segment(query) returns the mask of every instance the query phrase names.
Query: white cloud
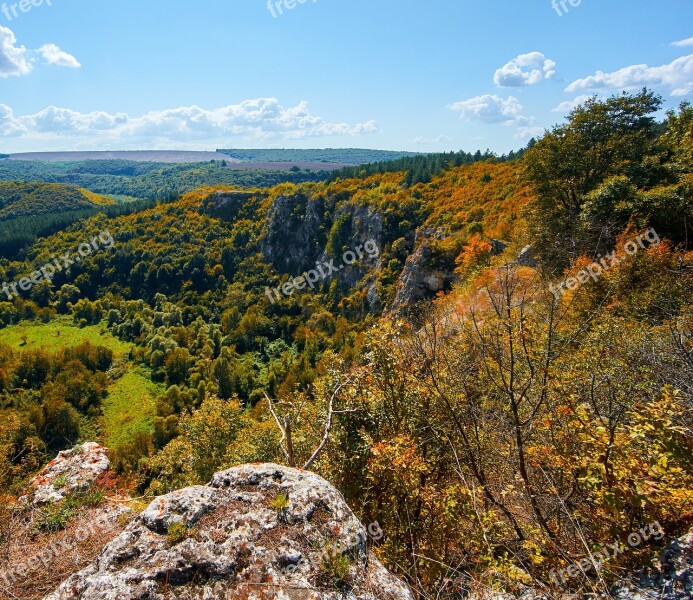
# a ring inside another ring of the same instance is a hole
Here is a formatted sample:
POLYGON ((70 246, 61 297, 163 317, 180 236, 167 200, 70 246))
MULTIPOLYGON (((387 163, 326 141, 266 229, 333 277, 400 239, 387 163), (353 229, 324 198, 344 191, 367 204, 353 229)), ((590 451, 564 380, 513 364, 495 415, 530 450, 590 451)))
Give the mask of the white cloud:
POLYGON ((629 66, 610 73, 598 71, 593 75, 573 82, 564 90, 569 93, 593 89, 614 89, 625 90, 648 86, 661 86, 669 89, 673 96, 683 96, 693 93, 693 54, 676 59, 668 64, 657 67, 651 67, 645 64, 629 66))
POLYGON ((14 137, 26 132, 24 127, 14 116, 12 109, 8 106, 4 104, 0 104, 0 135, 7 137, 14 137))
POLYGON ((31 72, 32 68, 31 64, 27 56, 27 49, 23 46, 16 46, 17 41, 13 31, 6 27, 0 26, 0 78, 6 78, 12 76, 20 76, 25 75, 31 72))
POLYGON ((453 141, 451 137, 443 134, 433 138, 418 137, 414 139, 414 143, 418 145, 443 144, 451 144, 453 141))
POLYGON ((137 147, 152 146, 163 148, 171 144, 187 145, 199 142, 208 145, 213 141, 228 143, 231 136, 239 136, 248 139, 285 139, 345 135, 351 136, 375 132, 379 130, 375 121, 353 124, 327 121, 321 117, 311 114, 305 101, 293 107, 283 107, 276 98, 259 98, 215 109, 206 109, 194 106, 152 111, 136 118, 124 113, 110 113, 99 111, 84 113, 70 109, 51 106, 32 115, 15 116, 9 106, 0 105, 0 131, 5 135, 40 140, 44 146, 66 138, 105 148, 130 144, 137 147))
POLYGON ((37 51, 43 58, 46 63, 62 67, 75 68, 79 68, 81 65, 75 57, 63 51, 56 44, 49 43, 40 47, 37 51))
POLYGON ((514 138, 521 141, 539 137, 543 135, 545 130, 541 127, 520 127, 517 132, 514 138))
POLYGON ((462 101, 456 102, 447 107, 452 110, 460 113, 460 118, 466 118, 481 121, 487 123, 501 123, 506 125, 525 124, 531 121, 522 115, 523 106, 518 99, 513 96, 504 99, 496 95, 487 94, 462 101))
POLYGON ((124 112, 113 115, 103 112, 81 113, 68 109, 51 106, 33 115, 19 118, 26 130, 38 133, 87 133, 93 131, 107 131, 126 124, 130 118, 124 112))
POLYGON ((18 46, 15 34, 8 28, 0 26, 0 78, 6 78, 12 76, 21 76, 28 75, 33 69, 33 64, 38 60, 37 56, 41 57, 45 64, 78 69, 81 65, 75 57, 62 50, 55 44, 51 43, 45 44, 36 50, 29 50, 23 46, 18 46))
POLYGON ((544 80, 553 78, 556 73, 555 69, 556 65, 555 61, 547 58, 541 52, 530 52, 532 53, 522 54, 510 61, 495 72, 494 79, 495 86, 506 87, 516 87, 533 85, 539 83, 544 80))
POLYGON ((552 109, 552 112, 561 113, 568 113, 570 112, 588 100, 593 96, 590 95, 581 95, 571 100, 567 100, 560 103, 559 105, 552 109))
POLYGON ((693 37, 687 39, 675 42, 674 42, 670 45, 674 46, 679 47, 684 47, 693 46, 693 37))

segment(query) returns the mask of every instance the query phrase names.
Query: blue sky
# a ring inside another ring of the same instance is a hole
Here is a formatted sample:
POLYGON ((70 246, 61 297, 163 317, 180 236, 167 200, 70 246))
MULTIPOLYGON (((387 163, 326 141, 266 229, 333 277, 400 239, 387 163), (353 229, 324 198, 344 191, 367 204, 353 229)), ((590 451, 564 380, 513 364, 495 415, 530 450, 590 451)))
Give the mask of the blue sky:
POLYGON ((572 0, 553 8, 550 0, 307 0, 290 8, 293 0, 272 0, 274 17, 265 0, 117 0, 32 0, 25 0, 23 13, 15 0, 0 0, 0 152, 108 149, 212 149, 220 147, 358 147, 426 151, 490 148, 499 153, 524 146, 529 137, 560 121, 573 100, 594 93, 604 95, 648 85, 663 95, 668 108, 693 97, 693 2, 687 0, 572 0))

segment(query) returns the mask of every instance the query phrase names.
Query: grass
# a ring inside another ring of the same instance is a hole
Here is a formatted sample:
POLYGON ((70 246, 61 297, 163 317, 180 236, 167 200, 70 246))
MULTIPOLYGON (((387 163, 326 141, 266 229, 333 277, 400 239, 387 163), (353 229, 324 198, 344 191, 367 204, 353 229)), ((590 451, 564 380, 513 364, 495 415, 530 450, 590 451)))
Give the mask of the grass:
POLYGON ((69 495, 59 502, 54 504, 49 504, 41 508, 38 513, 34 527, 36 531, 47 532, 56 532, 65 528, 72 517, 79 512, 79 508, 86 507, 95 508, 103 502, 104 495, 101 490, 93 488, 87 491, 69 495))
POLYGON ((175 545, 181 542, 188 537, 190 531, 185 523, 177 522, 173 522, 168 528, 167 537, 170 545, 175 545))
POLYGON ((350 573, 351 563, 349 557, 339 551, 338 547, 334 548, 328 544, 325 549, 325 551, 321 565, 321 570, 335 585, 339 585, 345 582, 350 573))
POLYGON ((105 346, 114 352, 114 359, 124 361, 126 366, 125 373, 109 386, 107 398, 103 402, 103 415, 100 428, 103 443, 110 448, 118 448, 133 440, 140 433, 150 433, 152 429, 152 420, 156 413, 156 398, 164 392, 163 386, 152 383, 148 370, 127 361, 127 356, 133 345, 120 340, 107 331, 103 325, 97 325, 80 328, 68 317, 59 317, 48 323, 26 322, 0 329, 0 342, 18 350, 41 349, 51 353, 63 348, 73 347, 88 341, 95 345, 105 346))
POLYGON ((284 511, 289 505, 289 499, 287 495, 282 493, 278 493, 275 497, 270 503, 270 506, 277 511, 280 512, 284 511))
POLYGON ((150 433, 152 429, 152 420, 156 413, 156 398, 164 391, 163 387, 152 382, 148 371, 138 366, 131 364, 123 376, 118 379, 110 386, 108 396, 103 402, 103 429, 106 445, 111 448, 118 448, 134 439, 138 433, 150 433))
POLYGON ((32 322, 26 322, 0 329, 0 342, 18 350, 37 349, 42 349, 52 353, 62 348, 76 346, 86 341, 93 344, 107 347, 113 351, 116 359, 125 355, 132 349, 132 344, 123 342, 116 338, 101 325, 96 325, 79 328, 70 317, 59 317, 48 323, 32 322), (26 344, 24 344, 23 336, 26 336, 26 344))

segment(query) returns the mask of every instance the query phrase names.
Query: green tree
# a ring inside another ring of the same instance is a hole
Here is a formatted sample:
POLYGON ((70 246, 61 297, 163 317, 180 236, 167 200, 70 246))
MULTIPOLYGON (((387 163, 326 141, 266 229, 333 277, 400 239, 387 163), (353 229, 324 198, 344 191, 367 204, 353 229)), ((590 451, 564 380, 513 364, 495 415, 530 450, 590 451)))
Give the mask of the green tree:
POLYGON ((185 383, 188 377, 191 359, 190 352, 185 348, 177 348, 170 353, 165 362, 167 380, 169 385, 177 385, 185 383))
MULTIPOLYGON (((662 98, 646 89, 636 94, 624 94, 602 101, 594 97, 575 109, 569 116, 566 124, 555 127, 525 153, 526 175, 538 194, 529 215, 530 227, 536 239, 538 253, 543 259, 556 266, 563 266, 582 254, 609 250, 616 235, 626 224, 628 219, 623 215, 616 223, 603 213, 592 213, 593 219, 583 220, 583 211, 586 198, 607 179, 624 175, 636 189, 650 185, 663 174, 647 167, 645 157, 651 154, 659 131, 653 114, 661 107, 662 98)), ((620 189, 627 194, 632 191, 620 189)))

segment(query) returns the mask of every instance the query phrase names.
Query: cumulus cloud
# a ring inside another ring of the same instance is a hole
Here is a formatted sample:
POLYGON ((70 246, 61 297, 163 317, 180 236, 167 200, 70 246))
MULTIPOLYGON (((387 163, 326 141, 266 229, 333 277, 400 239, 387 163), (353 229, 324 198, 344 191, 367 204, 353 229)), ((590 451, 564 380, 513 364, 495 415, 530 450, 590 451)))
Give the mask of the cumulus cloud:
POLYGON ((42 139, 42 141, 81 138, 90 143, 94 142, 101 146, 121 145, 129 142, 140 145, 153 143, 161 147, 171 144, 186 144, 200 141, 204 143, 218 139, 228 142, 229 136, 243 136, 249 139, 294 139, 312 137, 367 134, 379 131, 375 121, 353 124, 341 122, 330 122, 310 112, 306 101, 291 107, 283 107, 276 98, 262 98, 243 101, 239 104, 213 109, 205 109, 198 106, 181 107, 150 112, 134 118, 125 113, 110 113, 99 111, 85 113, 66 108, 51 106, 32 115, 15 116, 10 107, 0 104, 0 132, 8 136, 42 139))
POLYGON ((27 49, 23 46, 16 46, 17 41, 13 31, 6 27, 0 26, 0 78, 6 78, 12 76, 20 76, 25 75, 31 72, 32 67, 27 55, 27 49))
POLYGON ((673 46, 680 47, 684 47, 693 46, 693 37, 690 37, 690 38, 683 40, 678 41, 671 44, 673 46))
POLYGON ((79 68, 81 65, 75 57, 63 51, 56 45, 51 43, 41 46, 37 51, 47 64, 70 68, 79 68))
POLYGON ((24 125, 25 130, 40 133, 88 133, 92 131, 105 131, 114 129, 118 126, 127 124, 129 119, 127 114, 123 113, 111 114, 103 112, 82 113, 68 109, 51 106, 33 115, 22 117, 18 120, 24 125))
POLYGON ((561 113, 568 113, 570 112, 588 100, 593 96, 590 95, 581 95, 571 100, 567 100, 562 102, 554 108, 553 107, 552 112, 561 113))
POLYGON ((659 86, 668 88, 673 96, 683 96, 693 93, 693 53, 686 56, 679 58, 668 64, 656 67, 651 67, 645 64, 629 66, 610 73, 598 71, 593 75, 585 78, 576 80, 567 87, 565 91, 571 93, 585 90, 612 89, 627 90, 646 86, 650 87, 659 86))
POLYGON ((513 96, 504 99, 496 95, 485 94, 474 98, 453 103, 447 107, 460 114, 460 118, 466 118, 481 121, 487 123, 497 123, 509 125, 527 124, 530 120, 522 115, 523 106, 518 99, 513 96))
POLYGON ((22 76, 27 75, 33 70, 33 66, 40 56, 45 64, 78 69, 81 65, 75 57, 62 50, 55 44, 51 43, 45 44, 36 50, 29 50, 25 46, 17 45, 16 35, 7 27, 0 26, 0 78, 6 78, 12 76, 22 76))
POLYGON ((553 78, 556 73, 555 69, 556 65, 555 61, 547 58, 543 53, 537 52, 530 52, 532 53, 522 54, 513 59, 495 72, 494 79, 495 86, 506 87, 517 87, 533 85, 539 83, 544 80, 553 78))
POLYGON ((11 108, 4 104, 0 104, 0 136, 8 137, 17 136, 27 132, 26 130, 19 120, 14 118, 14 114, 11 108))

